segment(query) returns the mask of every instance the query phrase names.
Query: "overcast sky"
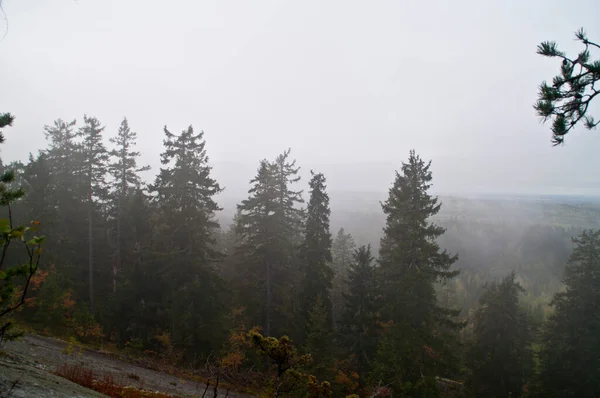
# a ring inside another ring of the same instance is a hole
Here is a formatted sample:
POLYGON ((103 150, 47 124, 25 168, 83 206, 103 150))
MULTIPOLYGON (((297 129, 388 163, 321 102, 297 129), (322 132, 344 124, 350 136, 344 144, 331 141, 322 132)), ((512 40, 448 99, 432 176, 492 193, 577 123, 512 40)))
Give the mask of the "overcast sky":
MULTIPOLYGON (((289 146, 306 173, 311 168, 327 174, 330 190, 388 190, 394 171, 412 148, 433 162, 434 188, 439 193, 507 193, 600 194, 600 130, 590 132, 581 128, 568 136, 564 147, 551 147, 549 126, 541 125, 532 108, 540 81, 553 78, 560 63, 534 54, 538 42, 555 39, 567 52, 580 49, 572 33, 583 25, 592 39, 600 40, 600 1, 537 0, 471 1, 322 1, 197 0, 193 1, 107 0, 2 0, 6 21, 0 21, 0 52, 0 110, 17 115, 15 127, 7 130, 1 156, 4 161, 23 159, 45 146, 43 126, 58 118, 81 120, 84 113, 98 117, 112 136, 125 115, 138 135, 144 162, 158 170, 164 124, 177 133, 189 125, 204 130, 216 177, 233 193, 245 191, 260 158, 273 158, 289 146)), ((592 110, 600 117, 598 102, 592 110)))

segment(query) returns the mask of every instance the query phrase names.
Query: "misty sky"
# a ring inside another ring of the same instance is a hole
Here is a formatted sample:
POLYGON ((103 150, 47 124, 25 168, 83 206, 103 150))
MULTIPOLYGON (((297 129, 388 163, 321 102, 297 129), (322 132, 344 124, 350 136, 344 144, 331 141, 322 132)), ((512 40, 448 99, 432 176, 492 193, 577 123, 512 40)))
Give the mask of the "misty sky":
MULTIPOLYGON (((81 120, 84 113, 99 118, 112 136, 125 115, 138 135, 144 162, 158 170, 165 123, 176 134, 190 124, 205 131, 209 153, 216 177, 235 195, 244 191, 261 158, 273 158, 289 146, 306 174, 310 168, 326 173, 330 190, 386 191, 393 179, 393 172, 412 148, 433 162, 434 190, 441 193, 521 193, 600 194, 600 130, 591 132, 580 128, 568 136, 564 147, 551 147, 549 126, 540 124, 532 108, 540 81, 554 77, 560 63, 534 54, 539 41, 555 40, 568 52, 580 50, 572 33, 583 25, 592 40, 600 41, 600 1, 529 0, 497 1, 278 1, 22 0, 2 0, 7 20, 0 23, 0 64, 0 111, 16 114, 16 127, 6 130, 7 142, 1 147, 3 161, 22 159, 46 145, 42 127, 57 118, 81 120)), ((600 105, 596 103, 591 112, 600 118, 600 105)))

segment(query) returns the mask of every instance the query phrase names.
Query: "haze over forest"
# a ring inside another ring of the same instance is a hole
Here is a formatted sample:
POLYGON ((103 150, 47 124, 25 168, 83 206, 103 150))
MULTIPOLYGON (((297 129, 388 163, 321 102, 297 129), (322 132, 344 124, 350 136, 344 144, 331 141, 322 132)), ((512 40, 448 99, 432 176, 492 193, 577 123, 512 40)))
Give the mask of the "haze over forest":
POLYGON ((600 394, 600 157, 600 120, 600 87, 600 1, 441 1, 282 1, 0 0, 0 221, 0 394, 71 396, 58 390, 79 387, 112 396, 168 398, 183 396, 245 396, 304 398, 470 397, 591 397, 600 394))

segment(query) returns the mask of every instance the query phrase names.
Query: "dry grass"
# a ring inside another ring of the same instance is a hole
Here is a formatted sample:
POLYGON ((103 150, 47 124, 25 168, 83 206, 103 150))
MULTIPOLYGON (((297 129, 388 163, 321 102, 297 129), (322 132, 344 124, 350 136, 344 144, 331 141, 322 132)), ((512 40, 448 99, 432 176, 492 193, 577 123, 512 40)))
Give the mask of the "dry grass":
POLYGON ((111 374, 104 374, 102 378, 97 378, 92 370, 75 364, 64 364, 57 369, 54 373, 75 383, 114 398, 174 398, 173 396, 163 393, 144 390, 129 386, 124 386, 120 383, 116 382, 111 374))

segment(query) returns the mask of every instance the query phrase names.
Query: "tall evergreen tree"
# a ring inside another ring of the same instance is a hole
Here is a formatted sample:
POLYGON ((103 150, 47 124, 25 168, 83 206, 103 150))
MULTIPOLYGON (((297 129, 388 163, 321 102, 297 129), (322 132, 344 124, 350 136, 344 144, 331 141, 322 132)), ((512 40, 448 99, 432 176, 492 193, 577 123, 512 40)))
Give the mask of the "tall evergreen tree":
POLYGON ((295 161, 288 161, 289 150, 278 156, 275 162, 261 161, 256 177, 251 180, 252 187, 249 191, 249 197, 239 205, 236 229, 238 237, 237 255, 239 259, 240 273, 246 276, 240 289, 244 294, 243 303, 248 307, 250 320, 263 326, 266 335, 289 333, 293 327, 290 315, 293 311, 293 284, 299 280, 298 273, 292 266, 293 259, 300 242, 303 211, 297 207, 302 202, 301 191, 293 191, 290 186, 300 180, 297 174, 299 169, 295 166, 295 161))
POLYGON ((51 174, 55 182, 55 194, 56 206, 63 218, 61 221, 62 226, 65 230, 63 235, 71 235, 69 226, 73 224, 68 216, 72 214, 77 205, 82 202, 85 197, 81 196, 81 187, 82 183, 81 178, 83 168, 82 155, 82 146, 78 139, 77 132, 74 131, 76 121, 66 122, 58 118, 52 126, 45 126, 44 130, 46 138, 49 142, 49 146, 45 153, 50 166, 51 174))
POLYGON ((367 375, 372 368, 372 364, 377 348, 378 318, 377 285, 370 245, 360 247, 355 251, 347 273, 347 293, 344 293, 345 304, 340 321, 340 332, 342 343, 348 354, 353 355, 356 361, 359 377, 359 386, 364 389, 367 375))
POLYGON ((212 178, 205 145, 204 132, 196 133, 190 125, 178 137, 164 128, 165 138, 164 142, 165 150, 161 155, 161 162, 165 167, 161 168, 152 188, 159 208, 160 218, 154 242, 154 249, 161 254, 155 259, 168 266, 159 265, 158 276, 165 285, 165 303, 170 313, 170 329, 175 341, 193 351, 208 349, 215 332, 220 314, 219 289, 219 280, 213 266, 222 257, 215 248, 215 234, 219 226, 214 214, 220 209, 213 197, 223 190, 216 180, 212 178))
POLYGON ((332 319, 333 327, 336 329, 340 314, 343 312, 345 306, 344 299, 344 293, 347 293, 347 284, 348 274, 353 258, 355 244, 351 234, 345 232, 344 228, 340 228, 332 244, 332 269, 334 274, 332 282, 332 319))
POLYGON ((107 198, 108 190, 105 179, 108 169, 108 165, 109 155, 102 141, 102 134, 105 128, 101 124, 97 118, 84 116, 84 125, 78 130, 83 139, 82 146, 82 153, 84 165, 83 172, 84 181, 87 192, 87 214, 88 234, 89 300, 91 313, 95 313, 94 264, 94 220, 101 212, 100 206, 105 204, 107 198))
POLYGON ((161 282, 159 271, 165 266, 152 260, 156 254, 153 249, 154 243, 152 238, 153 228, 158 221, 158 212, 156 204, 150 202, 148 196, 141 188, 125 196, 121 202, 121 216, 124 221, 123 225, 127 232, 123 237, 122 248, 124 255, 123 262, 129 264, 115 276, 119 287, 111 296, 114 301, 106 315, 105 329, 114 331, 119 345, 123 346, 126 342, 131 340, 144 342, 145 346, 154 349, 156 343, 153 337, 157 326, 168 324, 163 299, 166 288, 161 282))
MULTIPOLYGON (((326 191, 325 177, 320 173, 315 174, 311 171, 312 178, 309 182, 310 190, 310 197, 307 210, 304 241, 300 249, 300 259, 304 273, 300 293, 301 319, 306 319, 309 313, 314 307, 318 299, 326 310, 328 327, 331 328, 331 292, 333 273, 331 266, 331 248, 332 242, 329 219, 330 218, 329 197, 326 191)), ((306 330, 305 336, 311 331, 306 330)))
POLYGON ((475 311, 474 324, 474 341, 469 353, 469 360, 472 373, 470 382, 476 396, 495 397, 521 396, 524 388, 532 373, 533 363, 531 346, 532 336, 529 323, 525 313, 519 306, 519 294, 525 290, 515 280, 516 275, 513 271, 500 282, 491 283, 479 300, 479 308, 475 311))
POLYGON ((267 336, 271 335, 271 322, 273 310, 273 284, 278 282, 277 278, 273 278, 276 265, 280 264, 285 254, 281 250, 281 245, 279 241, 283 236, 279 231, 274 215, 276 207, 276 191, 272 165, 267 160, 262 160, 256 176, 250 182, 249 198, 243 201, 238 207, 238 215, 236 219, 236 232, 238 236, 238 246, 236 250, 239 260, 238 267, 240 268, 241 284, 237 291, 242 294, 238 301, 247 307, 251 322, 262 326, 267 336))
POLYGON ((123 207, 128 195, 132 194, 136 190, 140 189, 142 182, 139 173, 150 169, 149 166, 138 167, 137 160, 141 153, 132 149, 136 145, 137 133, 131 131, 127 118, 124 118, 115 137, 111 137, 110 141, 115 147, 110 151, 110 155, 115 159, 109 166, 109 171, 115 181, 116 185, 112 193, 112 201, 113 217, 115 221, 116 243, 114 271, 113 274, 113 290, 116 290, 116 279, 118 271, 122 266, 123 248, 123 207))
POLYGON ((52 246, 50 255, 57 266, 58 270, 67 282, 65 288, 73 288, 77 300, 88 298, 89 284, 85 282, 89 277, 88 270, 80 265, 88 263, 89 257, 83 248, 89 243, 86 239, 87 235, 87 191, 83 177, 84 167, 82 156, 82 145, 75 129, 76 121, 66 122, 58 118, 53 124, 44 127, 45 136, 49 143, 48 147, 44 152, 52 181, 51 187, 51 195, 46 197, 51 207, 55 209, 58 216, 56 228, 52 230, 52 246))
POLYGON ((542 349, 539 356, 541 366, 539 396, 576 397, 589 397, 596 396, 600 390, 600 239, 600 231, 589 230, 574 239, 575 247, 566 267, 563 280, 566 290, 556 294, 552 302, 554 311, 544 328, 542 336, 542 349))
POLYGON ((428 383, 428 379, 444 373, 441 363, 447 345, 440 335, 442 326, 454 324, 454 318, 458 315, 457 311, 440 308, 437 303, 435 283, 458 275, 450 268, 458 258, 440 250, 436 240, 445 230, 431 222, 430 217, 438 213, 441 205, 428 192, 432 178, 430 168, 431 162, 425 163, 412 149, 407 163, 402 163, 401 172, 396 172, 396 178, 382 207, 387 220, 380 246, 379 275, 384 304, 381 314, 391 325, 380 348, 379 363, 380 376, 392 383, 398 390, 408 386, 414 390, 417 381, 428 383))

